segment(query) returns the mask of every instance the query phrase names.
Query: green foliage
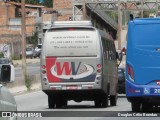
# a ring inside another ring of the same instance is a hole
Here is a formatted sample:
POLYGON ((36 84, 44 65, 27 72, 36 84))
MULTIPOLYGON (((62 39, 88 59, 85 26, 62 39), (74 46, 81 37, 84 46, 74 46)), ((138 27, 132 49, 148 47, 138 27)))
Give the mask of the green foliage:
MULTIPOLYGON (((53 8, 53 0, 44 0, 44 3, 39 3, 39 0, 26 0, 25 3, 28 4, 38 5, 42 5, 50 8, 53 8)), ((21 0, 9 0, 12 1, 17 2, 21 2, 21 0)))
POLYGON ((53 8, 53 0, 44 0, 44 1, 43 5, 49 7, 49 8, 53 8))
POLYGON ((113 20, 118 21, 118 13, 116 12, 110 11, 106 11, 106 14, 112 18, 113 20))
POLYGON ((4 56, 4 55, 1 51, 0 53, 0 58, 3 58, 4 56))
POLYGON ((144 11, 143 16, 144 18, 148 18, 149 16, 149 12, 148 11, 144 11))
POLYGON ((33 5, 39 4, 39 0, 26 0, 26 4, 35 4, 33 5))
POLYGON ((154 10, 150 10, 149 13, 156 13, 156 11, 154 10))
POLYGON ((12 60, 20 60, 20 56, 18 55, 14 55, 13 57, 12 55, 12 60))
POLYGON ((25 79, 25 84, 27 88, 27 91, 30 91, 31 89, 32 84, 32 80, 30 76, 26 76, 25 79))
POLYGON ((38 32, 35 32, 33 36, 29 38, 31 39, 28 40, 28 44, 34 44, 32 45, 36 46, 38 42, 38 32))

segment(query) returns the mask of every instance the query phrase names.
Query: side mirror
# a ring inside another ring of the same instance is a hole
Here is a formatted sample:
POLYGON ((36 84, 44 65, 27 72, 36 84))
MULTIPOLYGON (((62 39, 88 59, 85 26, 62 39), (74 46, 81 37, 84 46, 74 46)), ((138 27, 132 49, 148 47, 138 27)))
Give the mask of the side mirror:
POLYGON ((2 65, 0 72, 0 82, 5 83, 13 82, 15 79, 15 73, 14 66, 12 65, 2 65))

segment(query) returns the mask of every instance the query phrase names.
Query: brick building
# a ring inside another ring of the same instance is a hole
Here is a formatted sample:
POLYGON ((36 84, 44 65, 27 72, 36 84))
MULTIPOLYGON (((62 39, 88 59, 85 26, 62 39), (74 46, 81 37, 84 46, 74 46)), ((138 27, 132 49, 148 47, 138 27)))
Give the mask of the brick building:
MULTIPOLYGON (((13 56, 14 55, 20 55, 21 47, 21 3, 13 2, 5 2, 2 0, 0 0, 0 36, 0 52, 3 52, 3 46, 6 46, 6 44, 11 48, 7 49, 11 51, 8 52, 11 52, 13 56)), ((33 35, 33 34, 37 29, 37 19, 40 19, 38 10, 42 8, 45 6, 42 6, 26 4, 25 6, 26 8, 26 36, 29 37, 33 35)), ((10 57, 12 56, 8 56, 6 57, 10 57)))
POLYGON ((53 0, 53 9, 57 10, 58 12, 58 16, 57 20, 60 21, 68 21, 72 19, 73 12, 72 7, 73 9, 73 0, 53 0))

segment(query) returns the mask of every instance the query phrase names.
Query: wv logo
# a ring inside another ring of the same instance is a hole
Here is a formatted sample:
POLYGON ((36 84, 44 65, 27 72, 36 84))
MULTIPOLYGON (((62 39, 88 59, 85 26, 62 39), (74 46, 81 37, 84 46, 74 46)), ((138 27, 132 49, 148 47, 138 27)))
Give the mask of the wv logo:
POLYGON ((51 68, 51 72, 53 76, 64 79, 71 79, 69 78, 77 79, 82 78, 88 76, 92 74, 94 70, 92 66, 87 64, 83 64, 83 65, 82 64, 80 61, 77 67, 75 64, 75 62, 71 62, 69 65, 69 62, 63 62, 65 63, 57 62, 56 62, 54 66, 51 68), (82 66, 84 66, 86 70, 86 71, 82 73, 78 73, 78 70, 79 72, 81 66, 82 66))
POLYGON ((62 74, 64 70, 66 75, 70 75, 72 71, 72 75, 76 75, 78 71, 81 64, 81 62, 79 62, 79 64, 77 68, 75 67, 75 63, 73 62, 71 62, 71 67, 70 67, 68 62, 64 62, 64 63, 61 67, 61 63, 59 62, 57 62, 56 65, 57 71, 57 75, 62 75, 62 74))

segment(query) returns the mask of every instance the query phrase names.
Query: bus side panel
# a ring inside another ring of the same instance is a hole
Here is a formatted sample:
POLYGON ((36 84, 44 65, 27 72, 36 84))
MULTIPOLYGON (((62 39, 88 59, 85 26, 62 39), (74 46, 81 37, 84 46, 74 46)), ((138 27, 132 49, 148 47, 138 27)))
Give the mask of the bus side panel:
POLYGON ((114 42, 106 39, 102 38, 102 42, 103 50, 102 48, 103 53, 102 51, 103 55, 102 54, 103 58, 103 79, 104 79, 103 83, 103 87, 107 94, 110 95, 116 95, 117 91, 117 86, 118 80, 116 79, 118 79, 117 75, 118 77, 116 62, 116 52, 114 42))

